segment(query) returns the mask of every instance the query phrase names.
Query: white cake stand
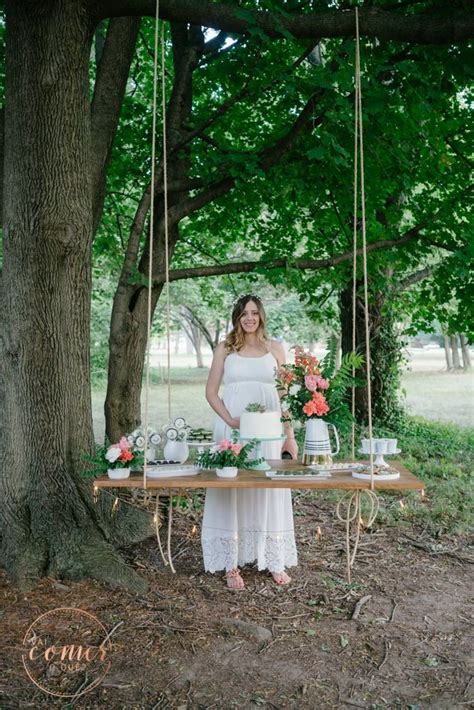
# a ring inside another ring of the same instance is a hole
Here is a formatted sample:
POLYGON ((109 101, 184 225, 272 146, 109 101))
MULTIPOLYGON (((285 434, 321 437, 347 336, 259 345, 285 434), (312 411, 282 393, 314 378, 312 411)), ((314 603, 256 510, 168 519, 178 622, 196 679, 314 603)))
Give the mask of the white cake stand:
MULTIPOLYGON (((266 438, 248 437, 238 437, 242 441, 251 441, 255 440, 256 443, 255 448, 255 453, 256 459, 264 458, 262 452, 262 442, 275 441, 282 441, 287 437, 281 436, 277 437, 266 438)), ((250 463, 244 467, 249 470, 268 471, 272 468, 265 460, 260 463, 255 463, 255 464, 250 463)))
MULTIPOLYGON (((400 472, 393 470, 383 471, 374 475, 374 480, 394 480, 400 478, 400 472)), ((384 460, 384 454, 375 454, 374 467, 378 467, 380 469, 389 469, 390 465, 384 460)), ((353 471, 352 474, 353 477, 365 480, 371 480, 371 474, 367 472, 353 471)), ((385 455, 391 456, 400 453, 401 449, 396 449, 396 450, 385 455)), ((370 456, 370 454, 359 449, 359 453, 370 456)))
MULTIPOLYGON (((395 451, 388 453, 383 454, 381 453, 374 453, 375 456, 374 465, 379 467, 388 468, 389 464, 384 460, 384 456, 390 456, 401 453, 401 449, 396 449, 395 451)), ((369 452, 365 452, 360 448, 357 453, 363 454, 367 456, 371 456, 369 452)))

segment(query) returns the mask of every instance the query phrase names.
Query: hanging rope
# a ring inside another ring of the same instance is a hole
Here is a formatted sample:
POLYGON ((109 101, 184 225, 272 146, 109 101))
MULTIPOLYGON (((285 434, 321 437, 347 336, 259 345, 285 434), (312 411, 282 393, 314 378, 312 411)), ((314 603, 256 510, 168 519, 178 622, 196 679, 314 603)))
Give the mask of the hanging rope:
MULTIPOLYGON (((144 424, 145 446, 145 457, 143 471, 143 487, 147 488, 147 460, 146 456, 148 432, 149 406, 151 332, 152 318, 153 266, 153 254, 155 218, 156 144, 157 106, 158 102, 157 93, 159 20, 159 0, 157 0, 155 16, 153 79, 152 128, 151 171, 150 200, 149 245, 147 304, 147 333, 144 424)), ((170 364, 170 320, 169 255, 168 201, 166 107, 165 62, 165 44, 164 23, 161 25, 161 86, 163 138, 163 186, 165 249, 165 278, 166 318, 167 362, 167 397, 168 419, 171 420, 171 387, 170 364)))
POLYGON ((167 135, 166 112, 165 60, 165 45, 164 22, 162 26, 161 49, 162 100, 163 134, 163 183, 164 205, 165 258, 165 282, 166 312, 167 363, 167 396, 168 418, 171 423, 171 386, 170 363, 170 294, 169 271, 169 240, 168 217, 167 160, 167 135))
MULTIPOLYGON (((370 481, 371 489, 374 490, 374 462, 372 416, 370 339, 369 318, 366 226, 365 197, 364 157, 362 110, 361 87, 360 45, 359 21, 358 8, 355 7, 356 35, 355 68, 355 131, 354 154, 354 235, 353 280, 353 329, 352 338, 354 351, 356 343, 356 272, 357 237, 358 175, 360 173, 362 244, 364 296, 364 316, 365 326, 367 393, 370 464, 370 471, 371 477, 370 481)), ((355 386, 352 390, 352 414, 355 415, 355 386)), ((355 458, 355 429, 353 424, 352 447, 352 454, 355 458)))
POLYGON ((336 514, 339 520, 345 523, 346 527, 346 551, 347 577, 349 584, 351 581, 351 569, 355 560, 359 544, 361 529, 371 527, 377 516, 379 508, 379 501, 377 496, 372 490, 366 489, 350 491, 345 494, 339 501, 336 508, 336 514), (368 498, 369 509, 365 519, 362 516, 362 499, 364 495, 368 498), (355 537, 351 553, 350 526, 355 521, 356 528, 355 537), (343 505, 346 505, 345 516, 342 512, 343 505))
POLYGON ((150 364, 151 327, 152 305, 153 250, 154 220, 155 180, 156 146, 157 82, 157 61, 159 26, 159 0, 156 1, 155 21, 154 44, 153 87, 152 112, 152 132, 151 155, 150 211, 149 230, 148 286, 147 293, 147 336, 146 359, 145 396, 144 427, 145 449, 143 472, 143 486, 146 490, 147 484, 147 457, 149 401, 150 364))
MULTIPOLYGON (((358 204, 358 96, 357 73, 357 53, 356 55, 355 101, 354 106, 354 195, 353 214, 353 279, 352 302, 352 352, 356 352, 356 300, 357 290, 356 286, 357 278, 357 226, 358 204)), ((353 383, 352 388, 352 405, 351 409, 352 415, 351 458, 355 462, 355 386, 353 383)), ((355 378, 355 367, 353 364, 352 371, 352 377, 355 378)))

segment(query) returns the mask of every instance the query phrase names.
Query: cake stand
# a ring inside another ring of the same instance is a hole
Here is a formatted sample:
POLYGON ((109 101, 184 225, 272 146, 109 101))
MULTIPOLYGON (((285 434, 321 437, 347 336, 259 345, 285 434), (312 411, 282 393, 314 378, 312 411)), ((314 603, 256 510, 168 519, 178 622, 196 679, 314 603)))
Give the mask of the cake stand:
MULTIPOLYGON (((281 436, 277 437, 266 438, 248 437, 238 437, 242 441, 255 441, 255 455, 256 459, 264 458, 262 452, 262 443, 272 441, 283 441, 287 437, 281 436)), ((245 468, 249 470, 267 471, 271 470, 271 467, 265 460, 259 463, 245 465, 245 468)))
MULTIPOLYGON (((384 456, 390 456, 401 453, 401 449, 396 449, 395 451, 388 453, 383 454, 374 452, 375 459, 374 462, 374 466, 378 466, 384 468, 389 468, 389 464, 384 460, 384 456)), ((358 453, 363 454, 370 457, 370 452, 366 452, 359 448, 358 453)))
MULTIPOLYGON (((378 473, 374 473, 374 480, 394 480, 400 478, 400 473, 394 469, 390 469, 390 465, 384 460, 384 456, 391 456, 400 453, 401 449, 396 449, 395 451, 383 454, 381 453, 375 453, 374 469, 377 467, 382 470, 378 473), (389 469, 385 471, 382 469, 389 469)), ((371 480, 372 476, 369 472, 353 471, 352 474, 353 477, 365 480, 371 480)), ((370 456, 371 453, 365 452, 361 449, 357 452, 359 453, 370 456)))

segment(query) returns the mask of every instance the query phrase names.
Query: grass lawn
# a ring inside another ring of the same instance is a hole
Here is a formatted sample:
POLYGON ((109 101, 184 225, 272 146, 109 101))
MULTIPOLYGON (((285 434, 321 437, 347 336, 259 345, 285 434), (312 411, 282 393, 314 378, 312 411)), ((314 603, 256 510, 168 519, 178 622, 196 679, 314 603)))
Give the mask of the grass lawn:
MULTIPOLYGON (((443 350, 408 350, 409 363, 401 381, 408 413, 429 419, 454 423, 467 427, 474 427, 474 373, 462 373, 456 374, 443 371, 445 367, 443 350)), ((182 355, 172 355, 172 361, 180 365, 171 369, 172 396, 172 417, 184 416, 190 425, 212 428, 214 418, 214 414, 205 400, 205 385, 208 373, 208 368, 196 369, 192 356, 182 355)), ((166 361, 161 356, 154 359, 153 365, 158 366, 152 370, 149 419, 151 424, 161 427, 167 420, 167 404, 166 386, 162 379, 167 375, 159 366, 166 361)), ((95 438, 99 441, 103 439, 104 431, 103 403, 105 398, 105 386, 94 388, 92 396, 95 438)))

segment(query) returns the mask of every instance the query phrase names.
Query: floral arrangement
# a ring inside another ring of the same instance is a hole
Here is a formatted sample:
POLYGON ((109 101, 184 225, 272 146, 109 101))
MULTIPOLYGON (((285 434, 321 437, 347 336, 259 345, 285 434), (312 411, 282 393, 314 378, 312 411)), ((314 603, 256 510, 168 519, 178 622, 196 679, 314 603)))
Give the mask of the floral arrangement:
POLYGON ((205 451, 200 452, 197 457, 196 462, 198 466, 204 469, 230 467, 244 468, 246 463, 250 461, 253 463, 261 463, 263 459, 256 460, 248 458, 249 453, 256 443, 256 441, 251 441, 244 445, 235 440, 221 440, 218 444, 205 451))
POLYGON ((117 443, 97 446, 95 456, 85 456, 84 459, 89 465, 84 475, 90 475, 94 476, 98 473, 105 473, 108 469, 129 468, 141 468, 143 465, 143 454, 134 450, 131 444, 126 437, 122 437, 117 443))
POLYGON ((295 356, 294 364, 288 364, 282 365, 277 374, 277 387, 282 397, 281 405, 283 413, 283 421, 297 420, 304 423, 309 418, 324 418, 339 426, 343 431, 351 423, 352 419, 347 400, 347 392, 354 381, 352 374, 352 368, 358 369, 363 361, 363 356, 353 353, 346 354, 342 359, 340 368, 336 371, 335 360, 335 347, 330 348, 324 359, 320 360, 300 346, 294 346, 295 356))

